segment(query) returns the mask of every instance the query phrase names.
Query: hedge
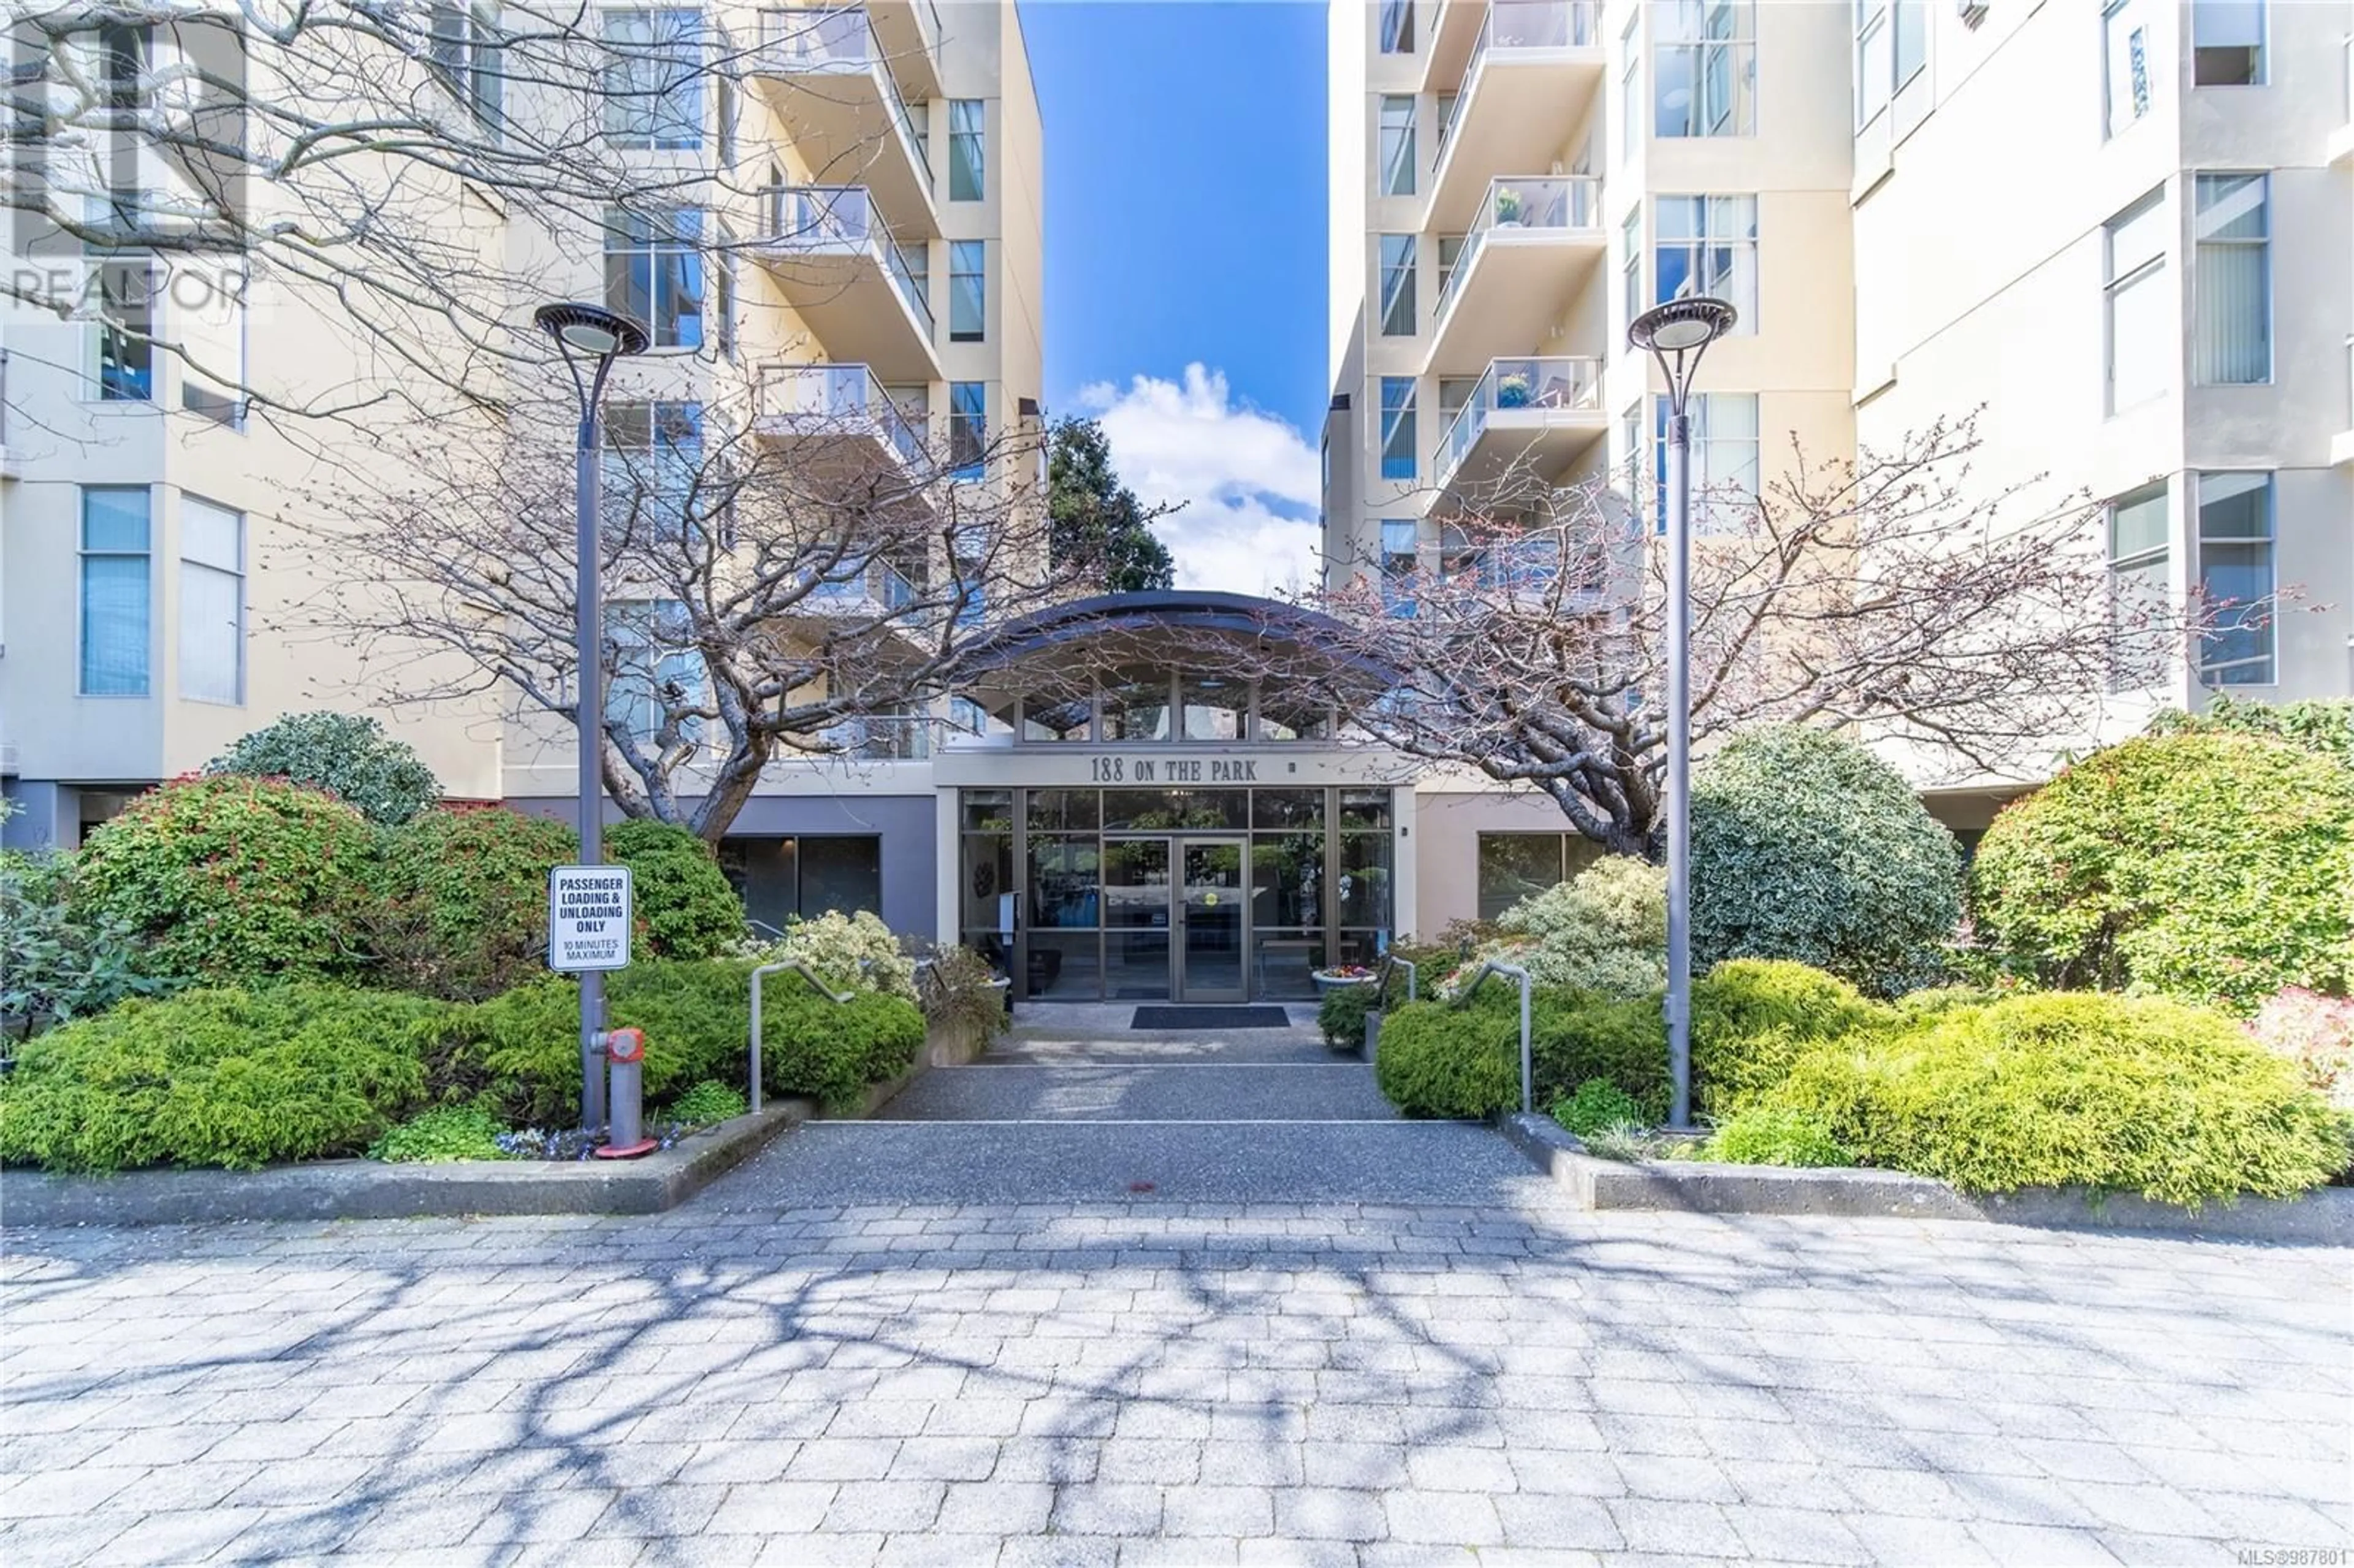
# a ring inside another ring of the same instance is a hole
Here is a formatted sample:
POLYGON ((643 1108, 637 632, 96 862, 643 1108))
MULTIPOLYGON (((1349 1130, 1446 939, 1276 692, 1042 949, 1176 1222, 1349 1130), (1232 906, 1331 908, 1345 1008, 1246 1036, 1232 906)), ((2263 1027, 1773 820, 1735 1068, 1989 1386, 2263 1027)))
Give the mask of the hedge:
POLYGON ((615 825, 605 833, 606 859, 630 867, 636 931, 647 957, 679 959, 713 959, 731 950, 745 939, 748 928, 743 906, 708 844, 684 827, 652 821, 633 821, 615 825))
POLYGON ((364 922, 378 963, 379 979, 401 988, 464 1001, 492 996, 545 974, 548 873, 577 856, 577 836, 564 823, 493 807, 429 810, 384 835, 377 877, 378 903, 364 922))
POLYGON ((2007 967, 2048 987, 2126 990, 2219 1002, 2244 1015, 2287 985, 2343 995, 2354 943, 2354 777, 2324 755, 2272 740, 2226 733, 2193 733, 2132 739, 2067 768, 2039 790, 2000 811, 1981 842, 1973 865, 1973 913, 1979 936, 2007 967))

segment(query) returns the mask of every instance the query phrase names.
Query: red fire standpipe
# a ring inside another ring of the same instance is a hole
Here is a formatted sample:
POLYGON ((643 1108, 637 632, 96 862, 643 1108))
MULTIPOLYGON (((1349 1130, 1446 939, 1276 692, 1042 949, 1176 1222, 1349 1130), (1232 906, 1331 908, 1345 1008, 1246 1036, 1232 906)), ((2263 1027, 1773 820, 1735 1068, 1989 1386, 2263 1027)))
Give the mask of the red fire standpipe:
POLYGON ((656 1147, 655 1140, 644 1137, 642 1126, 642 1069, 645 1047, 643 1032, 632 1027, 612 1031, 606 1035, 606 1058, 610 1065, 609 1141, 595 1151, 599 1158, 613 1159, 632 1158, 650 1152, 656 1147))

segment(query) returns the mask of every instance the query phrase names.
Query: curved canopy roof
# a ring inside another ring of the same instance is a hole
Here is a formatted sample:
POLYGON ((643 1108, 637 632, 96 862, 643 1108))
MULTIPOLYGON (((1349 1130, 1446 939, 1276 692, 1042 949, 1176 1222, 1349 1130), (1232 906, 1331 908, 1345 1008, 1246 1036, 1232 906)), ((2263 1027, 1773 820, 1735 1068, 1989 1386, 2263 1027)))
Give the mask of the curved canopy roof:
POLYGON ((1386 685, 1395 672, 1363 651, 1361 636, 1330 615, 1283 601, 1234 593, 1168 590, 1097 596, 1055 604, 990 629, 965 650, 964 667, 970 675, 996 677, 991 683, 1023 684, 1026 677, 1084 678, 1087 672, 1141 662, 1219 673, 1293 672, 1325 680, 1360 679, 1386 685))

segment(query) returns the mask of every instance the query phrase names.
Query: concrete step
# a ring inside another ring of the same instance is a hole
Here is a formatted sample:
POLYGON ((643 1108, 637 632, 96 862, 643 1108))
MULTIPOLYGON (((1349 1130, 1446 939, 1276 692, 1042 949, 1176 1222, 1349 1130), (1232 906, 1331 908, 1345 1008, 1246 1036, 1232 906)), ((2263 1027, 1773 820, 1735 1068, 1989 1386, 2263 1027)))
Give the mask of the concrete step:
MULTIPOLYGON (((1503 1139, 1481 1123, 1393 1121, 1378 1123, 822 1122, 805 1124, 690 1202, 694 1210, 754 1214, 823 1207, 1128 1202, 1357 1204, 1460 1204, 1489 1211, 1556 1201, 1556 1190, 1503 1139)), ((1035 1264, 1044 1249, 1101 1246, 1077 1232, 1059 1241, 1055 1232, 1073 1225, 1072 1216, 1044 1215, 984 1240, 957 1239, 958 1249, 984 1246, 1035 1264)), ((902 1233, 875 1240, 876 1248, 917 1253, 950 1245, 949 1238, 902 1233)), ((1256 1234, 1234 1238, 1238 1248, 1281 1249, 1283 1237, 1256 1234)))
POLYGON ((870 1119, 884 1121, 1278 1123, 1394 1121, 1395 1113, 1375 1088, 1370 1065, 1346 1060, 1239 1064, 1222 1060, 1180 1065, 1078 1059, 1060 1064, 991 1062, 985 1065, 938 1069, 923 1075, 870 1119))

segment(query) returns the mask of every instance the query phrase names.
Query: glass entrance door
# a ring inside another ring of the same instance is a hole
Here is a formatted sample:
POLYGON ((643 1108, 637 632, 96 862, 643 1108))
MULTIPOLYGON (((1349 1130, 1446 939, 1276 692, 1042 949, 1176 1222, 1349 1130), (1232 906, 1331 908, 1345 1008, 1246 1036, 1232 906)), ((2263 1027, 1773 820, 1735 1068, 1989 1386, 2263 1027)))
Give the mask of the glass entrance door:
POLYGON ((1245 878, 1246 840, 1236 838, 1182 838, 1176 842, 1179 921, 1175 945, 1174 996, 1185 1002, 1241 1002, 1247 999, 1246 956, 1248 950, 1247 893, 1245 878))
POLYGON ((1172 929, 1171 846, 1166 839, 1106 839, 1103 848, 1103 910, 1107 996, 1112 1000, 1158 1000, 1171 996, 1171 933, 1172 929))

